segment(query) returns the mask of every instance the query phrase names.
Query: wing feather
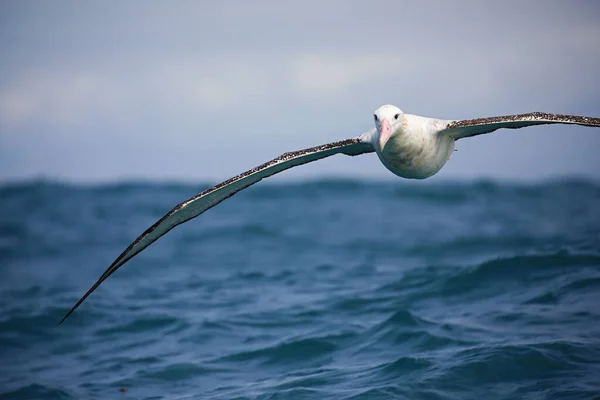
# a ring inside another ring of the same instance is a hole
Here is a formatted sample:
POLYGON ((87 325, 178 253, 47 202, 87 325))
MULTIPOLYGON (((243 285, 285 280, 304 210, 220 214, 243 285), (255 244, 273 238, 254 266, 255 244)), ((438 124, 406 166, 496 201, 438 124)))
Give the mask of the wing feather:
POLYGON ((444 130, 440 131, 440 134, 449 135, 456 140, 479 135, 489 133, 501 128, 514 129, 537 125, 550 124, 573 124, 592 127, 600 127, 600 118, 570 115, 554 114, 538 112, 532 112, 532 113, 513 115, 482 118, 467 120, 462 120, 450 122, 444 130))
POLYGON ((368 140, 374 131, 370 131, 358 137, 292 152, 285 153, 274 159, 214 186, 189 199, 184 201, 177 205, 132 242, 107 269, 95 283, 70 310, 61 321, 59 325, 66 320, 99 285, 128 261, 143 250, 175 227, 199 215, 240 191, 268 177, 290 168, 328 157, 337 154, 343 154, 354 156, 375 151, 368 140))

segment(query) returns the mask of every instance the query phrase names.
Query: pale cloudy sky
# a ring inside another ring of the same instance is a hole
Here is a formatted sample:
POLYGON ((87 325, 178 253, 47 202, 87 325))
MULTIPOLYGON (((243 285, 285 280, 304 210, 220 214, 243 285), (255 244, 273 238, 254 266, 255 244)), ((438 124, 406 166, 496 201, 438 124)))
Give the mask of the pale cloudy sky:
MULTIPOLYGON (((119 179, 171 179, 199 181, 224 179, 288 151, 355 136, 371 128, 373 109, 390 102, 408 113, 450 119, 539 111, 600 116, 600 2, 590 1, 361 1, 91 1, 1 1, 0 8, 0 181, 42 176, 77 181, 103 181, 119 179)), ((459 142, 456 154, 436 179, 462 178, 541 179, 570 175, 600 178, 600 129, 563 126, 548 126, 500 132, 459 142)), ((345 176, 392 178, 373 154, 352 158, 338 156, 290 171, 275 179, 345 176)))

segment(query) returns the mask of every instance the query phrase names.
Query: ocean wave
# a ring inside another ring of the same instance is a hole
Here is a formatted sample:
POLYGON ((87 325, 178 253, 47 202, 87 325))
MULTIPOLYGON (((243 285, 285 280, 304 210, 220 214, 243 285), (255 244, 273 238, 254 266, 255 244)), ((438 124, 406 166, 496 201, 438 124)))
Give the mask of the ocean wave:
POLYGON ((275 344, 271 346, 248 351, 239 352, 219 358, 216 362, 256 362, 266 365, 281 364, 285 365, 315 361, 327 357, 336 350, 340 348, 341 343, 353 338, 354 334, 341 334, 337 335, 328 335, 320 337, 314 337, 300 338, 275 344))
POLYGON ((574 268, 588 267, 597 268, 600 264, 600 256, 592 255, 575 255, 559 252, 548 255, 530 255, 499 258, 486 261, 471 267, 454 268, 454 273, 448 276, 440 286, 444 295, 462 294, 471 290, 480 289, 485 289, 491 286, 497 286, 499 281, 520 282, 525 284, 548 279, 563 272, 571 273, 574 268))
POLYGON ((77 399, 78 397, 65 390, 55 387, 54 387, 33 383, 21 387, 11 391, 0 393, 0 399, 5 400, 39 399, 45 398, 62 400, 77 399))
POLYGON ((439 378, 465 384, 470 384, 474 382, 487 383, 512 382, 520 380, 540 380, 567 376, 580 370, 576 360, 583 358, 583 354, 586 350, 581 345, 564 340, 545 343, 494 345, 479 346, 471 349, 458 351, 453 356, 455 365, 445 369, 439 378))
MULTIPOLYGON (((165 381, 178 381, 190 379, 203 375, 214 373, 218 373, 227 372, 229 369, 188 362, 186 363, 173 363, 169 365, 150 369, 145 368, 136 374, 136 377, 140 379, 155 379, 165 381)), ((126 382, 121 382, 122 385, 126 385, 126 382)))
POLYGON ((415 183, 325 180, 313 182, 261 184, 184 227, 174 230, 115 274, 60 327, 55 325, 126 245, 172 206, 209 185, 131 182, 105 185, 83 185, 40 182, 0 186, 0 296, 0 354, 0 383, 4 398, 327 398, 430 398, 434 399, 555 397, 590 398, 599 393, 600 317, 596 305, 600 282, 600 184, 574 181, 519 184, 496 182, 449 182, 415 183))
POLYGON ((184 329, 187 325, 180 319, 174 316, 160 315, 153 315, 151 316, 136 316, 133 321, 122 324, 116 324, 108 328, 96 330, 96 334, 100 335, 127 334, 136 334, 146 332, 155 332, 169 328, 170 333, 175 333, 184 329))

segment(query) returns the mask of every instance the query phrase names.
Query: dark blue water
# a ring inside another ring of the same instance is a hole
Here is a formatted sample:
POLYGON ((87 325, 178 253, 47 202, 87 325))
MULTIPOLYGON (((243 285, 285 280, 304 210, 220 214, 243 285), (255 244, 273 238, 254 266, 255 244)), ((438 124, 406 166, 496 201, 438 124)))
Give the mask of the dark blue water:
POLYGON ((113 275, 61 327, 55 327, 65 313, 136 236, 180 201, 208 187, 204 185, 128 184, 77 186, 43 182, 3 185, 0 190, 0 399, 195 399, 369 399, 592 398, 600 396, 600 184, 577 180, 524 184, 484 182, 440 183, 393 181, 386 183, 330 180, 293 184, 260 183, 168 234, 113 275))

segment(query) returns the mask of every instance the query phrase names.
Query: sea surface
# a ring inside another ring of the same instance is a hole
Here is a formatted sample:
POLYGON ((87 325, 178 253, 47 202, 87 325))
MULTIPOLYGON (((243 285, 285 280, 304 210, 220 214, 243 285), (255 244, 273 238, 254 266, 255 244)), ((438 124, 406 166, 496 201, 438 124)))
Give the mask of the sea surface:
POLYGON ((600 398, 600 184, 575 178, 529 183, 482 181, 449 182, 367 181, 330 179, 297 183, 262 182, 170 232, 115 273, 59 328, 59 320, 131 241, 176 204, 209 186, 204 184, 152 183, 120 183, 101 185, 74 185, 41 180, 0 185, 0 399, 577 399, 600 398))

